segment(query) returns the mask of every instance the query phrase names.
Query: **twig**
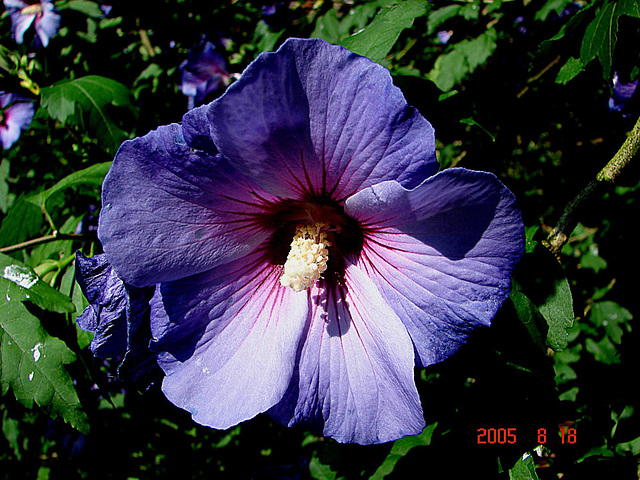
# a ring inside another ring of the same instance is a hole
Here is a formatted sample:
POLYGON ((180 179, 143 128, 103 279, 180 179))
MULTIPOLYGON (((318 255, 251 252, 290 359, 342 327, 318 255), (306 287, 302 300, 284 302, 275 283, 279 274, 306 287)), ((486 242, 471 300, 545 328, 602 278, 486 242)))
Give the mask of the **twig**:
POLYGON ((613 183, 622 170, 634 157, 640 148, 640 117, 619 150, 607 164, 587 186, 572 200, 566 206, 555 227, 549 234, 547 238, 543 243, 553 254, 558 255, 562 247, 567 241, 569 236, 576 224, 575 217, 576 212, 580 207, 600 186, 613 183))
POLYGON ((151 42, 148 34, 146 30, 142 29, 141 28, 138 32, 142 43, 150 57, 154 57, 155 55, 155 51, 151 42))
POLYGON ((61 240, 88 240, 93 238, 94 234, 85 234, 81 233, 75 234, 66 234, 55 232, 52 234, 48 235, 5 247, 0 248, 0 253, 10 253, 27 248, 54 241, 61 240))

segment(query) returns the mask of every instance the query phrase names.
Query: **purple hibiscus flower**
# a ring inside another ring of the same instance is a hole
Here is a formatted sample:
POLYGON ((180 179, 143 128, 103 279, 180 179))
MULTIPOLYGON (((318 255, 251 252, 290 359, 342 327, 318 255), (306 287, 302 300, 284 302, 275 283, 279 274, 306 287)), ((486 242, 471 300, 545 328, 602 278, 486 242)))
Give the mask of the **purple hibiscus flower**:
POLYGON ((189 51, 188 58, 180 65, 179 69, 181 73, 181 90, 188 98, 189 103, 188 106, 189 110, 193 109, 196 105, 200 104, 212 93, 220 89, 228 84, 230 77, 226 69, 226 64, 224 58, 217 47, 210 41, 203 38, 200 44, 194 47, 189 51))
POLYGON ((18 139, 22 130, 27 128, 30 125, 34 115, 34 106, 32 101, 26 98, 16 94, 0 92, 0 141, 4 149, 9 149, 18 139))
POLYGON ((141 288, 155 286, 149 314, 153 350, 165 375, 162 388, 169 401, 189 411, 198 423, 223 430, 265 411, 284 425, 308 424, 341 442, 378 443, 421 432, 425 424, 413 369, 443 360, 455 352, 477 328, 488 325, 510 290, 510 274, 524 250, 523 224, 512 193, 491 174, 457 168, 437 173, 433 127, 407 103, 386 69, 343 48, 318 40, 289 39, 277 52, 261 54, 218 100, 187 112, 181 125, 167 125, 122 145, 103 184, 103 203, 98 232, 108 263, 126 284, 141 288))
POLYGON ((624 112, 623 116, 629 116, 629 112, 626 112, 628 104, 629 104, 636 93, 639 83, 639 79, 628 83, 621 83, 617 72, 613 75, 612 88, 612 94, 608 101, 609 111, 624 112))
POLYGON ((60 15, 55 12, 55 8, 52 2, 44 0, 38 1, 8 0, 3 0, 5 6, 9 11, 11 18, 13 35, 17 43, 23 43, 24 32, 34 23, 38 41, 45 47, 48 45, 50 38, 56 34, 60 26, 60 15))

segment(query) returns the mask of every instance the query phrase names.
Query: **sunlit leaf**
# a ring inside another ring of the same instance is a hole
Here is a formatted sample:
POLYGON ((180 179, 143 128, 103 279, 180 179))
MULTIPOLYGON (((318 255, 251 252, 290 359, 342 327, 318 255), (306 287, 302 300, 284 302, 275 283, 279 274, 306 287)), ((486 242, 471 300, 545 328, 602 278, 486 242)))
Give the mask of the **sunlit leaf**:
POLYGON ((619 17, 625 15, 640 18, 640 7, 637 0, 622 0, 618 1, 609 1, 604 4, 586 30, 582 41, 580 53, 580 59, 585 66, 588 63, 597 56, 602 65, 604 78, 609 79, 613 60, 613 55, 617 39, 618 25, 619 17))
POLYGON ((535 465, 533 459, 531 455, 527 453, 517 461, 513 468, 509 469, 509 480, 539 480, 535 469, 535 465))
POLYGON ((45 282, 38 278, 34 271, 23 264, 4 254, 0 254, 0 300, 11 301, 30 301, 39 307, 53 312, 62 313, 69 313, 74 312, 75 308, 70 298, 50 286, 45 282))
POLYGON ((388 54, 395 44, 400 34, 403 30, 412 26, 415 19, 427 13, 428 3, 424 0, 406 0, 387 8, 382 8, 370 24, 361 31, 348 37, 340 43, 342 45, 355 53, 365 56, 376 62, 381 62, 388 54))
POLYGON ((59 339, 48 335, 37 318, 29 312, 21 301, 0 299, 0 380, 3 395, 11 388, 17 400, 28 408, 32 408, 34 402, 54 417, 60 416, 74 427, 84 432, 88 432, 88 420, 82 409, 71 378, 64 366, 75 360, 75 354, 59 339))
POLYGON ((574 78, 580 73, 584 70, 584 66, 581 60, 577 58, 570 57, 561 68, 557 75, 555 82, 559 84, 566 84, 574 78))

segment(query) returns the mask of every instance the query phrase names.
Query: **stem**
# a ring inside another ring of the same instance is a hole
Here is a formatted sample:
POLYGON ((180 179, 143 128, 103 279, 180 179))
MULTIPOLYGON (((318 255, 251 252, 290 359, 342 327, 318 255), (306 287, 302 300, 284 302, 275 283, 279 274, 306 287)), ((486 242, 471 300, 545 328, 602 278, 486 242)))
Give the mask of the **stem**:
POLYGON ((151 42, 148 34, 146 30, 140 28, 139 32, 138 32, 142 43, 150 57, 154 57, 155 56, 155 52, 153 46, 151 42))
POLYGON ((61 240, 88 240, 93 238, 95 236, 88 234, 63 234, 56 231, 52 234, 5 247, 0 248, 0 253, 7 254, 5 253, 10 253, 27 248, 50 242, 61 240))
POLYGON ((612 184, 625 166, 629 164, 640 148, 640 117, 623 144, 615 155, 588 185, 572 200, 568 203, 560 217, 555 227, 549 234, 547 238, 543 243, 553 254, 558 255, 562 247, 567 241, 569 235, 576 226, 575 215, 577 211, 586 200, 591 197, 596 190, 600 187, 607 184, 612 184))

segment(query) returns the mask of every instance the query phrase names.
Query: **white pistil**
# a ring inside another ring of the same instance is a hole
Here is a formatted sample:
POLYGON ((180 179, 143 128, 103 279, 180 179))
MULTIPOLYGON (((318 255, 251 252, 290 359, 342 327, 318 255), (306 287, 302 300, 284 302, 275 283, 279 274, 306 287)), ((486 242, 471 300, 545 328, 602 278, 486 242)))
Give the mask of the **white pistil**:
POLYGON ((281 285, 289 287, 298 292, 310 287, 318 280, 327 267, 329 243, 326 234, 322 230, 327 226, 321 222, 313 225, 297 225, 296 230, 280 281, 281 285))

